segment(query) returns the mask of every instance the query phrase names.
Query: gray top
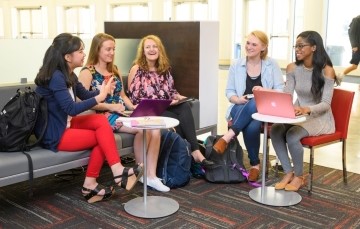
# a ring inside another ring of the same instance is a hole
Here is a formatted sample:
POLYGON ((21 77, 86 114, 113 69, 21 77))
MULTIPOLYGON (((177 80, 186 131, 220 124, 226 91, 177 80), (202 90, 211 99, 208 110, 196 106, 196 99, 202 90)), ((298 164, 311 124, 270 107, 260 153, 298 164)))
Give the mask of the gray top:
POLYGON ((331 108, 331 104, 333 93, 333 89, 334 82, 332 79, 325 77, 325 85, 324 85, 322 98, 320 103, 316 103, 313 98, 312 94, 310 92, 312 83, 311 79, 312 75, 312 71, 304 69, 303 65, 297 66, 294 71, 287 73, 286 78, 286 82, 284 92, 294 94, 294 90, 297 94, 297 98, 294 104, 297 106, 308 107, 310 108, 311 112, 309 116, 307 116, 306 121, 302 123, 296 124, 301 126, 307 130, 310 136, 314 136, 333 133, 335 132, 335 124, 334 119, 331 108))

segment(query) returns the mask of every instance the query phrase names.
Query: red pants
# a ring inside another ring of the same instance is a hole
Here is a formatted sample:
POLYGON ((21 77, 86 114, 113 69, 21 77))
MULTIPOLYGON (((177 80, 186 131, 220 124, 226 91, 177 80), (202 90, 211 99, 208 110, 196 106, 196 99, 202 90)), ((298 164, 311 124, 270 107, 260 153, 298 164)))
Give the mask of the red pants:
POLYGON ((70 128, 66 129, 62 137, 58 146, 58 150, 63 151, 78 151, 92 148, 86 174, 87 177, 98 177, 104 161, 106 160, 110 166, 120 162, 120 157, 117 150, 113 131, 106 117, 101 114, 92 114, 90 115, 81 115, 72 118, 70 128))

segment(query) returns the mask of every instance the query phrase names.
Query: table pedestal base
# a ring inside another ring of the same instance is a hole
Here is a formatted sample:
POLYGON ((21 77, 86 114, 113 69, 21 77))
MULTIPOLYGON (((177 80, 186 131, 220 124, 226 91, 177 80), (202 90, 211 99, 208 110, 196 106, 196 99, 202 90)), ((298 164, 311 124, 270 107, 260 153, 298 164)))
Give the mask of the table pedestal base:
POLYGON ((146 203, 144 203, 144 197, 138 197, 127 202, 124 207, 126 212, 134 216, 145 218, 157 218, 164 217, 170 215, 174 213, 179 210, 179 206, 178 202, 170 198, 158 196, 147 196, 146 199, 146 203))
POLYGON ((249 193, 250 198, 257 202, 267 205, 276 206, 290 206, 298 204, 302 199, 302 197, 296 192, 281 190, 277 190, 276 191, 274 187, 257 187, 259 188, 252 189, 249 193))

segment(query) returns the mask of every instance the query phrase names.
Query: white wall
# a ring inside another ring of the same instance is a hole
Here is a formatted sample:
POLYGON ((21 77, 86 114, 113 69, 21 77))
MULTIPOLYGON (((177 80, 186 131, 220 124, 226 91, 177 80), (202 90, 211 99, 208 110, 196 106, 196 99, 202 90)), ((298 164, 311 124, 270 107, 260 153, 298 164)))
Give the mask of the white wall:
MULTIPOLYGON (((27 82, 33 82, 40 67, 41 67, 45 53, 48 48, 52 43, 52 39, 0 39, 0 45, 1 49, 0 56, 0 68, 3 74, 0 74, 0 86, 3 85, 20 83, 22 78, 27 78, 27 82)), ((121 71, 121 75, 127 74, 132 63, 135 58, 136 51, 139 40, 137 39, 116 39, 115 63, 121 71), (130 50, 134 52, 126 53, 130 50)), ((90 47, 91 39, 83 39, 85 46, 85 53, 88 54, 90 47)), ((77 68, 74 73, 78 74, 81 68, 77 68)), ((87 57, 86 55, 84 65, 86 62, 87 57)))
MULTIPOLYGON (((7 84, 20 83, 20 78, 27 78, 27 82, 33 82, 40 67, 41 67, 44 55, 46 51, 51 44, 53 39, 0 39, 0 45, 1 49, 0 56, 0 67, 2 74, 0 74, 0 85, 7 84)), ((83 40, 85 44, 85 52, 88 53, 90 46, 91 40, 83 40)), ((77 74, 80 69, 76 69, 77 74)))
POLYGON ((51 45, 52 39, 30 39, 32 40, 23 39, 19 40, 15 39, 0 39, 1 54, 0 55, 0 68, 2 73, 0 76, 0 84, 15 83, 19 83, 21 78, 27 78, 28 82, 33 81, 42 63, 43 57, 47 48, 51 45))

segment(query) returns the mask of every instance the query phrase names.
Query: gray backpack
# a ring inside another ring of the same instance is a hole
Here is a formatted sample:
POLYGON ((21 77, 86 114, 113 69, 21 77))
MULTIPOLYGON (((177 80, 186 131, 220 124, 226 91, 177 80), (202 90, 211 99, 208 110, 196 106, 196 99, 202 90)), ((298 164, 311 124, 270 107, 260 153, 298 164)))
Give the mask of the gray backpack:
POLYGON ((227 148, 223 154, 218 154, 214 149, 213 151, 213 146, 218 139, 222 137, 221 135, 215 136, 210 135, 205 141, 205 145, 206 149, 205 154, 206 159, 213 161, 215 164, 211 166, 205 167, 205 179, 210 182, 217 183, 237 183, 241 182, 246 181, 246 177, 243 175, 243 171, 245 171, 243 163, 243 151, 237 139, 235 138, 230 141, 227 148))

